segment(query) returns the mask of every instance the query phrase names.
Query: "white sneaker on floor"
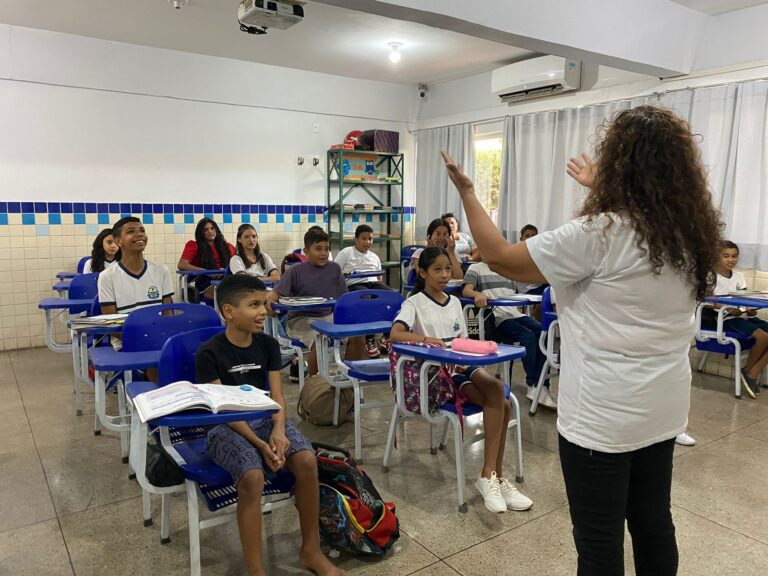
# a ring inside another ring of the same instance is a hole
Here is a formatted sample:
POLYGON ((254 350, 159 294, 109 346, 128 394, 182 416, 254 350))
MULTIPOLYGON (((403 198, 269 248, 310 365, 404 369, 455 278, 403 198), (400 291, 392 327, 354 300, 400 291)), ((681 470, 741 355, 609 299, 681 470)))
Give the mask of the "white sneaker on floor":
POLYGON ((693 446, 696 442, 694 438, 685 432, 683 432, 676 437, 675 442, 678 444, 685 446, 693 446))
POLYGON ((524 495, 510 482, 506 478, 499 480, 500 491, 501 495, 505 502, 508 509, 516 511, 524 511, 529 509, 533 506, 533 501, 524 495))
MULTIPOLYGON (((558 405, 555 399, 551 395, 549 387, 544 387, 539 398, 539 405, 553 410, 557 410, 558 405)), ((536 386, 528 386, 528 391, 525 397, 531 402, 533 402, 536 386)))
POLYGON ((505 500, 501 494, 500 484, 495 472, 492 472, 490 479, 481 477, 477 479, 476 486, 484 500, 485 506, 488 510, 494 513, 501 513, 507 511, 507 505, 505 500))

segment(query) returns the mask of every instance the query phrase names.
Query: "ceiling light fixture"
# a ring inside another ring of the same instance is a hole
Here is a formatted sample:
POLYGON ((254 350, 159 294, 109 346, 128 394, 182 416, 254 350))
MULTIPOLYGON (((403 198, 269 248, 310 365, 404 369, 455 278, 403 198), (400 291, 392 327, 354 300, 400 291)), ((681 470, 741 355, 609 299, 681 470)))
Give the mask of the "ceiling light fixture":
POLYGON ((188 4, 189 0, 168 0, 168 2, 172 4, 175 9, 181 9, 182 7, 183 6, 188 4))
POLYGON ((389 58, 392 63, 398 63, 401 59, 402 55, 399 49, 404 45, 399 42, 389 42, 388 45, 390 49, 389 58))

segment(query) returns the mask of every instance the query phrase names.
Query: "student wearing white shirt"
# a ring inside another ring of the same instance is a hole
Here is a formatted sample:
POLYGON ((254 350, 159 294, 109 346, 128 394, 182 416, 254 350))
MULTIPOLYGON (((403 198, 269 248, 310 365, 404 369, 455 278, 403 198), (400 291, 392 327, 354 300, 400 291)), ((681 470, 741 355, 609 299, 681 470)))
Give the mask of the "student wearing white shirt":
POLYGON ((84 274, 103 271, 111 266, 116 262, 120 260, 120 249, 113 237, 113 231, 110 227, 101 231, 94 240, 90 259, 86 261, 83 270, 84 274))
MULTIPOLYGON (((752 308, 738 309, 730 308, 724 323, 725 329, 739 333, 746 337, 751 337, 755 338, 755 343, 751 349, 745 366, 742 370, 741 378, 745 389, 749 396, 754 399, 759 395, 760 389, 757 381, 761 372, 768 364, 768 322, 757 317, 757 309, 752 308)), ((726 240, 722 243, 721 258, 715 268, 716 278, 715 295, 728 295, 747 288, 746 282, 741 272, 735 270, 739 257, 739 248, 735 243, 726 240)), ((711 312, 702 316, 702 325, 712 329, 716 328, 716 315, 711 312)))
MULTIPOLYGON (((373 240, 373 228, 366 224, 360 224, 355 231, 355 245, 344 248, 338 252, 335 262, 341 267, 342 273, 346 276, 355 272, 373 272, 382 270, 381 262, 377 254, 371 251, 373 240)), ((349 291, 366 290, 379 290, 396 291, 382 282, 380 277, 347 278, 346 281, 349 291)), ((373 335, 368 335, 366 339, 366 348, 369 358, 378 358, 381 353, 373 335)))
POLYGON ((562 345, 558 405, 559 449, 578 556, 578 575, 624 575, 624 528, 626 520, 632 538, 636 575, 670 576, 677 573, 678 555, 670 504, 674 438, 685 430, 689 408, 691 375, 688 352, 695 329, 694 314, 696 302, 704 299, 711 287, 711 270, 717 262, 720 239, 719 217, 713 206, 696 145, 687 124, 669 111, 644 106, 619 112, 605 128, 594 166, 588 156, 568 162, 568 174, 589 189, 578 219, 515 245, 506 244, 479 202, 472 183, 448 154, 443 153, 449 175, 460 193, 472 234, 491 270, 520 282, 549 282, 557 292, 562 345))
MULTIPOLYGON (((143 254, 148 238, 144 227, 139 218, 131 216, 120 219, 113 227, 113 235, 123 255, 119 263, 100 274, 98 280, 98 293, 102 314, 126 313, 151 305, 172 303, 173 285, 168 269, 165 265, 144 260, 143 254)), ((119 335, 112 335, 112 346, 121 350, 122 344, 119 335)))
POLYGON ((272 259, 265 253, 261 252, 258 236, 255 227, 247 223, 240 225, 237 231, 236 248, 236 254, 229 260, 229 269, 232 274, 245 273, 264 279, 273 280, 279 280, 279 273, 272 259))

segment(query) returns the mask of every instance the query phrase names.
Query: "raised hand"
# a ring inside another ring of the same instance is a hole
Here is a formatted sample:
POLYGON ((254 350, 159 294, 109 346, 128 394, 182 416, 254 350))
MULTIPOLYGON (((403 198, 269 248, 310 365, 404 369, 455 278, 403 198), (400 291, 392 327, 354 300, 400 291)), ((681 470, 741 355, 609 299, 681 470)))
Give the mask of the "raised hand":
POLYGON ((581 158, 583 162, 575 158, 570 158, 570 159, 567 165, 567 173, 570 176, 580 184, 591 189, 594 185, 595 171, 591 157, 587 153, 582 153, 581 158))
POLYGON ((450 178, 460 194, 463 195, 464 193, 473 189, 473 182, 467 175, 463 173, 461 166, 456 163, 456 162, 447 151, 441 151, 442 156, 444 161, 450 178))

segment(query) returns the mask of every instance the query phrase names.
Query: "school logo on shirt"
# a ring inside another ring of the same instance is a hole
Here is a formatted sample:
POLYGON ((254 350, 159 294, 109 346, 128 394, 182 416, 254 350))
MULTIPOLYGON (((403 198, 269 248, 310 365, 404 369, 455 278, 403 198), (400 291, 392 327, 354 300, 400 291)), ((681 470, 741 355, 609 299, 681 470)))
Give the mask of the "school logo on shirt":
POLYGON ((160 298, 160 293, 157 287, 153 285, 148 288, 147 297, 147 298, 151 300, 160 298))
POLYGON ((453 329, 454 332, 459 332, 461 328, 458 320, 457 318, 454 322, 453 329))

